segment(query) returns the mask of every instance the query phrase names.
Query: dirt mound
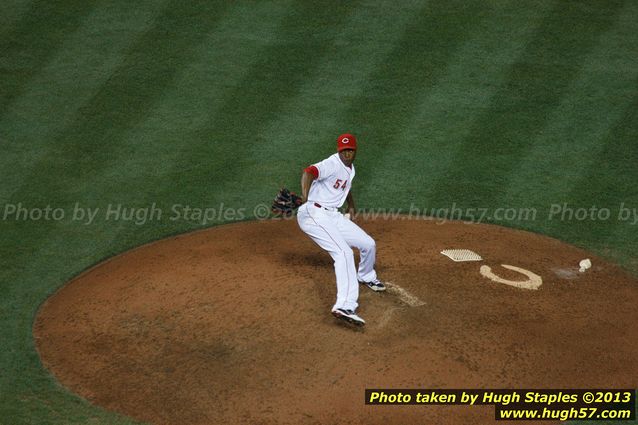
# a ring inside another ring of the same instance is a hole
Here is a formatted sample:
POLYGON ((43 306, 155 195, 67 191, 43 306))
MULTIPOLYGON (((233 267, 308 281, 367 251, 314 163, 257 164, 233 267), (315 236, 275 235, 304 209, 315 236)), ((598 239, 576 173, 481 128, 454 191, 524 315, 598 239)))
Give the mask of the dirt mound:
POLYGON ((484 225, 403 220, 378 221, 360 223, 378 241, 378 275, 400 289, 379 294, 362 287, 358 312, 368 323, 362 332, 340 325, 330 314, 336 291, 331 258, 300 231, 293 220, 232 224, 164 240, 127 252, 95 267, 67 284, 42 306, 33 328, 42 362, 64 386, 99 405, 154 424, 270 423, 321 424, 344 423, 485 423, 494 421, 494 406, 365 406, 364 388, 638 388, 638 282, 617 267, 559 241, 524 232, 484 225), (491 281, 478 272, 486 264, 502 278, 517 281, 528 278, 501 265, 521 267, 543 277, 539 290, 526 290, 491 281), (439 253, 448 248, 469 248, 484 257, 482 262, 454 262, 439 253), (594 266, 585 273, 578 272, 578 262, 591 257, 594 266), (402 293, 418 301, 410 304, 402 293))

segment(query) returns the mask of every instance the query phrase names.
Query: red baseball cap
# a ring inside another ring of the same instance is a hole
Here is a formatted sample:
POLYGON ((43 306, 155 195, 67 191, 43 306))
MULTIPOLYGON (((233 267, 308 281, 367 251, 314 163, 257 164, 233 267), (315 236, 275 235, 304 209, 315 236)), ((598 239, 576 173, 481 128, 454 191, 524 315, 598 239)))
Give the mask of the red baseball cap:
POLYGON ((347 133, 340 135, 337 140, 337 150, 340 151, 346 149, 351 149, 356 150, 357 146, 356 145, 356 138, 354 135, 347 133))

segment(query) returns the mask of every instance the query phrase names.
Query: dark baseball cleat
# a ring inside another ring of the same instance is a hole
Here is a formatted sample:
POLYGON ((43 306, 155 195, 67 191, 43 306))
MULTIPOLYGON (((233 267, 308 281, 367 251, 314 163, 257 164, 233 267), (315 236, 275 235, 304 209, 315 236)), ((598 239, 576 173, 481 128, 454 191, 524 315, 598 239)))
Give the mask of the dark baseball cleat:
POLYGON ((368 287, 374 291, 379 292, 387 290, 385 284, 378 279, 374 279, 373 281, 367 282, 360 281, 359 283, 368 287))
POLYGON ((351 310, 341 309, 336 309, 332 311, 332 315, 337 318, 345 321, 356 326, 365 326, 365 321, 351 310))

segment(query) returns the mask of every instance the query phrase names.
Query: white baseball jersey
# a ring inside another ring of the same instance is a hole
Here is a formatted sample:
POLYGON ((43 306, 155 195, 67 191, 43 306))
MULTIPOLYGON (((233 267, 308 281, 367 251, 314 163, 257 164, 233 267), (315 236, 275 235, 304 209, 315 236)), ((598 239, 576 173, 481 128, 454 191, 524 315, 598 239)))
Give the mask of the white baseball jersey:
POLYGON ((343 205, 348 195, 355 172, 354 165, 346 167, 336 153, 328 158, 314 165, 318 173, 310 188, 307 202, 299 208, 297 219, 300 228, 314 240, 320 247, 329 252, 333 259, 337 286, 337 299, 332 310, 341 308, 354 311, 358 306, 358 280, 367 282, 374 281, 377 276, 374 267, 376 255, 376 245, 373 239, 355 223, 345 218, 337 209, 343 205), (351 246, 360 250, 360 264, 356 266, 351 246))
POLYGON ((318 176, 312 183, 308 196, 308 201, 318 203, 325 207, 334 208, 340 208, 344 203, 348 195, 355 172, 354 163, 349 167, 343 164, 339 156, 339 153, 335 153, 326 159, 313 165, 318 171, 318 176))

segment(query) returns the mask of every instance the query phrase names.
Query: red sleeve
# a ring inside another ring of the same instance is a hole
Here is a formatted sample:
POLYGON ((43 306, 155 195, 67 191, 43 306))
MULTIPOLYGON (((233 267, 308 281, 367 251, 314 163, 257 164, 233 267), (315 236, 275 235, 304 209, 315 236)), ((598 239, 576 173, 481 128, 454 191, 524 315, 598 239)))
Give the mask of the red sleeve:
POLYGON ((310 166, 304 169, 304 171, 309 173, 313 175, 316 178, 318 178, 319 174, 319 172, 317 168, 313 165, 310 166))

